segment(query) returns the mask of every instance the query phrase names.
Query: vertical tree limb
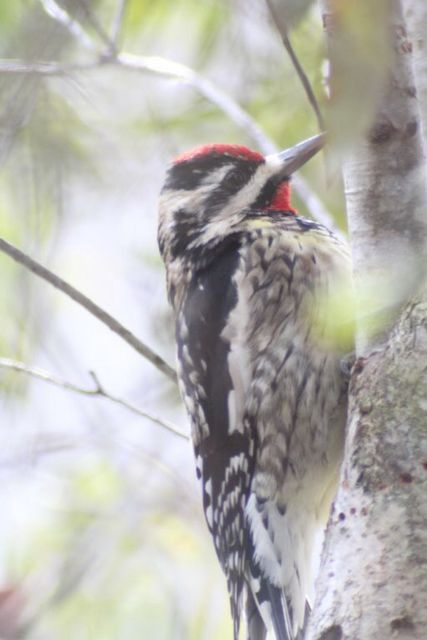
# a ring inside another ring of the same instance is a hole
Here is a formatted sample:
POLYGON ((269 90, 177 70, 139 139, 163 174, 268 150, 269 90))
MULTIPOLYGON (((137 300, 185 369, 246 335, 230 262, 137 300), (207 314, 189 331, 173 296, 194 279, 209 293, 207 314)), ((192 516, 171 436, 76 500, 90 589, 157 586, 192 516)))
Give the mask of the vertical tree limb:
POLYGON ((126 12, 127 4, 128 0, 117 0, 117 6, 115 14, 112 21, 110 39, 112 47, 112 53, 116 52, 121 35, 126 12))
MULTIPOLYGON (((388 28, 389 50, 382 86, 378 87, 379 103, 372 123, 362 140, 356 142, 346 156, 343 168, 349 230, 352 243, 354 270, 358 307, 357 351, 361 355, 379 347, 384 340, 400 306, 416 289, 425 273, 427 230, 427 218, 425 214, 426 182, 419 114, 411 57, 411 46, 407 38, 405 25, 399 0, 392 0, 389 4, 388 28)), ((339 88, 334 88, 334 65, 339 57, 347 56, 354 59, 359 53, 337 47, 336 30, 340 30, 340 16, 330 10, 334 4, 324 0, 322 6, 331 59, 332 95, 339 100, 339 88)), ((359 108, 363 110, 364 98, 361 94, 359 108)), ((366 6, 367 18, 369 15, 369 4, 364 0, 366 6)), ((353 124, 348 121, 349 130, 353 124)))
MULTIPOLYGON (((354 368, 350 388, 348 433, 340 486, 328 527, 316 591, 316 600, 306 640, 371 640, 375 638, 424 639, 427 626, 427 499, 427 365, 427 294, 423 293, 413 302, 406 302, 425 277, 423 260, 426 253, 426 201, 421 138, 410 56, 400 0, 390 0, 388 20, 392 47, 380 100, 373 125, 344 163, 344 174, 357 286, 365 318, 359 312, 358 357, 354 368), (368 280, 376 299, 365 294, 368 280), (395 316, 405 303, 398 322, 395 316)), ((334 3, 324 0, 321 4, 331 53, 333 74, 335 32, 341 28, 339 18, 332 11, 334 3)))
POLYGON ((307 640, 364 640, 395 638, 402 640, 424 640, 427 627, 427 427, 427 294, 405 310, 386 347, 365 359, 360 358, 356 363, 351 386, 349 427, 341 484, 328 527, 316 591, 316 598, 307 640))
POLYGON ((415 81, 417 92, 418 104, 420 109, 424 143, 424 153, 427 153, 427 2, 416 0, 404 0, 405 17, 408 27, 409 40, 413 51, 413 56, 415 81))

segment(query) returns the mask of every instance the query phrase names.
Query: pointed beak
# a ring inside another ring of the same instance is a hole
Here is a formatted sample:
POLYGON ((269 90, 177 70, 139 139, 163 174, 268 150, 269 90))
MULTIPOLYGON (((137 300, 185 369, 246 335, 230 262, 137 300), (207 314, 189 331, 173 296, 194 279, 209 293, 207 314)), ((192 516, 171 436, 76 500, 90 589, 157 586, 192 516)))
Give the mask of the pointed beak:
POLYGON ((324 133, 312 137, 290 148, 278 153, 267 156, 267 161, 269 158, 281 160, 280 173, 285 176, 290 176, 316 154, 324 146, 326 137, 324 133))

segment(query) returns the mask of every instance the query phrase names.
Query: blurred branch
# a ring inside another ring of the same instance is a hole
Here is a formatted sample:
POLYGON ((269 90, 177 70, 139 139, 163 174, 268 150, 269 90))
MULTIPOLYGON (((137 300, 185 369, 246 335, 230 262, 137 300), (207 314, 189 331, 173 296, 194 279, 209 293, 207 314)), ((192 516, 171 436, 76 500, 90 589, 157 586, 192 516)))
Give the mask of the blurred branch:
POLYGON ((157 56, 138 56, 121 52, 117 57, 110 58, 101 56, 96 60, 88 63, 74 64, 62 64, 48 61, 28 62, 15 59, 0 59, 0 73, 21 74, 38 74, 48 76, 65 76, 71 73, 93 70, 103 66, 111 65, 146 73, 150 73, 183 82, 195 89, 214 104, 251 138, 255 141, 263 153, 267 154, 277 152, 277 146, 262 130, 251 116, 244 110, 229 96, 211 82, 185 65, 157 56))
POLYGON ((103 60, 98 59, 93 62, 87 63, 64 64, 48 61, 44 61, 28 62, 12 58, 0 59, 0 73, 11 74, 31 74, 47 76, 66 76, 74 72, 85 71, 89 71, 98 68, 103 64, 103 60))
MULTIPOLYGON (((250 138, 265 155, 278 151, 277 145, 263 131, 252 117, 232 98, 211 82, 187 66, 156 56, 138 56, 126 53, 120 53, 116 57, 100 58, 89 63, 73 64, 62 64, 42 61, 30 63, 14 59, 0 59, 0 73, 21 74, 38 74, 48 76, 65 76, 72 73, 89 71, 108 65, 152 74, 171 79, 180 81, 190 86, 219 108, 239 128, 250 138)), ((335 222, 318 196, 312 190, 302 176, 297 175, 292 178, 295 189, 312 217, 332 230, 337 235, 342 237, 342 233, 337 228, 335 222)))
POLYGON ((96 16, 89 5, 86 0, 73 0, 78 6, 84 16, 93 29, 100 40, 100 41, 104 43, 109 53, 114 54, 115 48, 108 34, 104 29, 98 20, 96 16))
POLYGON ((73 18, 69 13, 62 8, 53 0, 39 0, 45 12, 52 18, 61 24, 86 48, 92 50, 96 48, 94 43, 90 35, 85 30, 78 21, 73 18))
POLYGON ((0 237, 0 251, 8 255, 23 266, 51 284, 56 288, 60 290, 79 304, 118 335, 141 355, 148 360, 159 370, 175 383, 177 382, 175 371, 157 354, 134 335, 113 317, 86 296, 55 274, 0 237))
POLYGON ((278 15, 273 4, 272 0, 265 0, 271 16, 281 37, 284 46, 289 56, 306 94, 309 102, 315 113, 319 129, 322 132, 325 128, 325 124, 315 95, 310 82, 294 50, 290 41, 287 28, 278 15))
POLYGON ((168 78, 179 80, 195 89, 209 101, 214 104, 234 122, 244 133, 255 141, 262 152, 266 154, 272 153, 277 150, 275 143, 265 134, 253 118, 234 100, 227 94, 207 79, 192 69, 182 64, 157 56, 139 56, 122 52, 114 62, 120 66, 133 70, 151 73, 168 78))
POLYGON ((114 46, 114 50, 117 50, 117 46, 120 36, 122 29, 123 23, 125 16, 127 4, 128 0, 118 0, 116 12, 113 18, 111 29, 110 39, 113 46, 114 46))
MULTIPOLYGON (((41 5, 47 14, 53 19, 60 23, 77 39, 87 48, 94 49, 97 48, 91 36, 87 32, 80 22, 66 10, 57 4, 56 0, 40 0, 41 5)), ((108 55, 114 55, 116 51, 116 39, 112 39, 106 32, 97 19, 90 7, 82 0, 75 0, 78 7, 102 43, 106 46, 108 55)), ((116 38, 119 32, 121 23, 123 18, 116 16, 114 25, 118 31, 114 33, 116 38)), ((125 4, 124 0, 121 0, 121 4, 125 4)), ((121 11, 124 12, 124 6, 121 11)))
POLYGON ((90 389, 79 386, 57 377, 44 370, 37 367, 32 367, 24 363, 7 358, 0 357, 0 368, 7 369, 27 374, 27 375, 70 391, 83 395, 94 397, 103 397, 159 425, 171 432, 187 440, 188 436, 172 423, 162 419, 106 391, 105 387, 101 384, 95 372, 91 371, 89 372, 94 382, 94 388, 90 389))
MULTIPOLYGON (((187 66, 156 56, 137 56, 123 52, 117 54, 114 40, 110 40, 98 26, 97 33, 107 45, 107 52, 101 55, 97 63, 88 68, 92 68, 104 63, 116 64, 123 67, 156 74, 180 80, 194 88, 210 101, 217 105, 238 126, 258 144, 260 149, 266 154, 273 153, 276 149, 274 144, 263 132, 254 120, 230 97, 212 83, 187 66)), ((50 16, 68 28, 72 35, 82 41, 82 36, 85 41, 90 37, 79 23, 75 20, 53 0, 39 0, 50 16)), ((69 70, 79 70, 75 67, 68 68, 54 63, 52 67, 48 68, 49 63, 43 63, 39 71, 36 65, 31 65, 32 72, 50 75, 61 75, 69 70)), ((116 17, 115 28, 119 29, 123 18, 126 0, 119 0, 119 9, 116 17)), ((22 65, 18 72, 23 72, 22 65)), ((0 65, 0 71, 5 70, 0 65)), ((16 67, 20 64, 15 61, 16 67)), ((95 46, 91 41, 92 48, 95 46)))

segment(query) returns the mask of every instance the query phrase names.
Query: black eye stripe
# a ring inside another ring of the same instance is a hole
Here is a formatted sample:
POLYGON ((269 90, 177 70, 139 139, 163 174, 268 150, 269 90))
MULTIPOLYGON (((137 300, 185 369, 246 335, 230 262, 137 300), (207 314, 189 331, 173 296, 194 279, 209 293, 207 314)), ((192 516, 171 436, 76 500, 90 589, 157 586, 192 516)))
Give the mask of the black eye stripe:
POLYGON ((245 184, 249 182, 257 170, 259 164, 251 162, 243 161, 228 172, 221 182, 221 185, 210 193, 204 202, 205 209, 213 215, 218 207, 223 208, 229 200, 241 190, 245 184))
POLYGON ((222 167, 230 164, 234 165, 232 171, 235 171, 243 174, 241 185, 251 176, 262 162, 250 161, 240 158, 233 158, 229 156, 221 154, 222 155, 211 155, 204 157, 198 157, 191 160, 174 165, 169 170, 164 187, 165 190, 191 190, 197 187, 209 174, 222 167))
POLYGON ((238 167, 234 167, 227 173, 222 182, 222 185, 226 187, 227 189, 236 190, 240 189, 245 183, 249 181, 252 175, 238 167))

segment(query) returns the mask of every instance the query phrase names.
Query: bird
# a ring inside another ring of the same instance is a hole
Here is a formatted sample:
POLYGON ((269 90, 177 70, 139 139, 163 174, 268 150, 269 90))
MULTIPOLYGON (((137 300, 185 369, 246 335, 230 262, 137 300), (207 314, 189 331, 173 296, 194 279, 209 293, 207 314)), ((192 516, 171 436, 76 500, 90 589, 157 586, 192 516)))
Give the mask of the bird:
POLYGON ((227 583, 233 623, 234 640, 238 640, 243 619, 248 640, 300 640, 304 635, 313 595, 313 552, 317 533, 325 525, 337 485, 343 452, 348 388, 340 361, 348 349, 337 327, 346 292, 351 286, 351 261, 347 243, 319 222, 300 216, 291 203, 291 175, 320 150, 326 141, 321 133, 279 153, 265 155, 238 144, 212 143, 184 152, 170 163, 159 199, 158 245, 165 266, 168 297, 174 312, 178 378, 180 391, 189 417, 197 477, 201 482, 204 514, 227 583))

